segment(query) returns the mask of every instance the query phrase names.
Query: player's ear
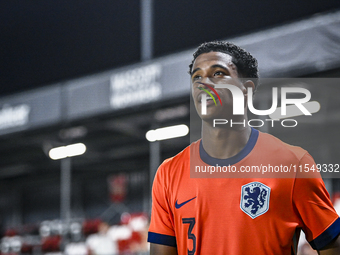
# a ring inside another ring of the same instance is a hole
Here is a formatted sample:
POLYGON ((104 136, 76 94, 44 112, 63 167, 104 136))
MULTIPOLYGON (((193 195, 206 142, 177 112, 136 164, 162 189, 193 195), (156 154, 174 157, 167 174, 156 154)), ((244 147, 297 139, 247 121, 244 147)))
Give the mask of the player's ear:
POLYGON ((251 80, 246 80, 244 83, 245 91, 246 89, 245 94, 247 94, 247 91, 249 87, 251 87, 253 92, 255 91, 255 85, 253 81, 251 80))
POLYGON ((243 82, 244 87, 243 91, 244 97, 244 104, 245 108, 247 107, 248 93, 247 94, 248 88, 252 88, 253 93, 254 93, 255 87, 255 85, 253 81, 251 80, 245 80, 247 81, 243 82))

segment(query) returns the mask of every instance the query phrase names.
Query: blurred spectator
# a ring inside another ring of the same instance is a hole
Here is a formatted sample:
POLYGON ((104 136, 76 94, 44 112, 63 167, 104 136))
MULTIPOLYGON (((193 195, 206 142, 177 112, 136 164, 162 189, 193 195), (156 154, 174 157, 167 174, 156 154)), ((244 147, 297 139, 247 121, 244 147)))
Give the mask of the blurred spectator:
POLYGON ((118 250, 116 244, 108 234, 109 226, 106 222, 103 222, 99 224, 98 229, 98 233, 88 236, 86 243, 90 255, 112 255, 118 253, 118 250))
POLYGON ((6 254, 14 255, 19 254, 20 250, 21 250, 22 242, 20 236, 14 235, 16 236, 6 236, 1 239, 1 254, 6 254))
POLYGON ((298 247, 298 251, 297 255, 316 255, 318 254, 317 251, 314 250, 307 241, 305 235, 303 231, 301 231, 298 247))
POLYGON ((316 255, 318 254, 316 250, 314 250, 306 241, 300 248, 300 249, 297 255, 316 255))
POLYGON ((127 241, 131 238, 132 232, 128 225, 124 224, 120 225, 116 225, 109 228, 108 235, 110 236, 111 240, 115 242, 117 244, 118 248, 119 254, 124 253, 124 254, 129 252, 129 241, 127 241))
POLYGON ((84 242, 80 242, 78 243, 70 243, 66 245, 64 253, 66 254, 64 255, 88 255, 89 252, 87 247, 85 243, 84 242))
POLYGON ((61 237, 58 235, 54 236, 49 236, 44 238, 42 242, 42 251, 46 253, 49 252, 56 252, 60 251, 61 237))
POLYGON ((99 226, 102 222, 100 219, 94 219, 92 220, 88 220, 84 221, 83 226, 83 234, 86 236, 90 236, 88 235, 94 234, 98 232, 99 226))
POLYGON ((63 226, 59 220, 48 221, 44 221, 37 225, 22 226, 19 230, 13 228, 9 229, 5 232, 6 236, 1 239, 0 248, 0 255, 32 255, 34 254, 47 255, 135 255, 148 254, 149 248, 147 241, 147 234, 149 221, 147 215, 143 213, 124 213, 121 217, 120 225, 115 225, 111 226, 99 219, 85 220, 82 225, 80 220, 75 221, 65 226, 63 226), (83 237, 87 237, 85 242, 83 237))
POLYGON ((148 220, 147 216, 143 213, 137 213, 133 214, 125 213, 121 217, 121 225, 111 227, 108 233, 112 239, 117 242, 120 254, 132 254, 145 253, 149 250, 149 246, 147 242, 148 220))
POLYGON ((340 192, 335 192, 333 195, 333 202, 334 208, 339 216, 340 214, 340 192))

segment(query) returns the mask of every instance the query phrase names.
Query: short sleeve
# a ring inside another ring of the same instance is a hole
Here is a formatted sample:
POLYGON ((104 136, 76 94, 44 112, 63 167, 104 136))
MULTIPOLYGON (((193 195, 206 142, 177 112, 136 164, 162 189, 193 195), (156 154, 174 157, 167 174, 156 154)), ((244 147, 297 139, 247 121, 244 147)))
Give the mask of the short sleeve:
MULTIPOLYGON (((320 174, 316 171, 312 172, 310 171, 308 175, 302 176, 297 175, 294 186, 293 195, 293 202, 302 222, 302 228, 306 235, 308 241, 314 249, 320 250, 328 244, 340 234, 340 220, 331 202, 330 198, 320 174)), ((300 162, 303 170, 306 163, 310 169, 317 169, 313 158, 307 153, 302 158, 300 162), (314 168, 310 167, 314 164, 314 168)))
POLYGON ((176 241, 173 222, 173 215, 169 203, 169 199, 167 190, 166 175, 165 170, 166 172, 165 162, 158 169, 153 183, 152 192, 152 203, 151 220, 148 235, 148 242, 171 246, 176 247, 176 241))

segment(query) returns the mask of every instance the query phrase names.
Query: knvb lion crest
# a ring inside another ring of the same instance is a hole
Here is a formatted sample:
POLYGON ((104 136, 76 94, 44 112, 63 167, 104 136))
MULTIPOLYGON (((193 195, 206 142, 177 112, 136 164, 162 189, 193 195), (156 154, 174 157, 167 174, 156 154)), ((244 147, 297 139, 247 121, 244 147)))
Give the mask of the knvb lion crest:
POLYGON ((240 206, 241 210, 251 217, 253 219, 267 212, 269 208, 270 193, 271 189, 267 186, 259 182, 252 182, 242 186, 241 193, 241 199, 240 206))

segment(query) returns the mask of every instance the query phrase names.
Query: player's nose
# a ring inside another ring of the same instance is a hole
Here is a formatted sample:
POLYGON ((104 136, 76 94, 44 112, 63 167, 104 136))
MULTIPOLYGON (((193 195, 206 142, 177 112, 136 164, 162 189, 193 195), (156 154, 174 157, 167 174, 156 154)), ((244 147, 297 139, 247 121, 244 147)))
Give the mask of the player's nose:
POLYGON ((210 87, 214 88, 215 87, 214 83, 210 82, 211 81, 206 81, 206 83, 203 79, 202 82, 199 82, 198 88, 206 88, 210 87))

